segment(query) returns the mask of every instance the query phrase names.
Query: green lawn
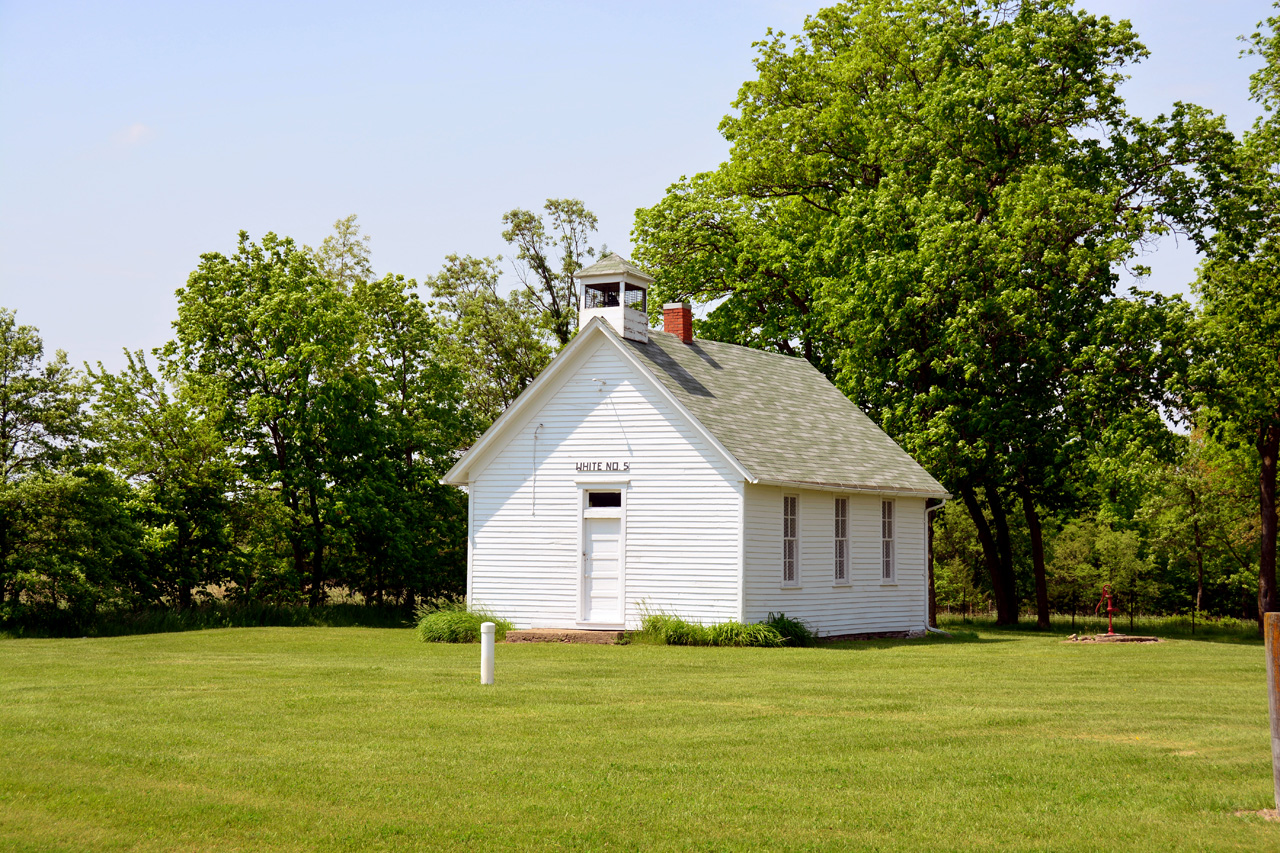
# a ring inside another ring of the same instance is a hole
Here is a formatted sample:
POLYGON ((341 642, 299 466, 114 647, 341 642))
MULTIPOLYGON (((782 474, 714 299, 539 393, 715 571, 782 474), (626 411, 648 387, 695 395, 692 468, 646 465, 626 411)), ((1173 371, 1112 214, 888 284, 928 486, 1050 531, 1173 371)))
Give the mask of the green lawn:
POLYGON ((1179 641, 1143 646, 1073 646, 1053 637, 983 631, 978 640, 885 642, 790 650, 500 644, 495 688, 478 685, 478 646, 424 646, 407 629, 255 628, 112 638, 0 641, 0 850, 383 850, 624 849, 1169 851, 1174 850, 1280 850, 1280 824, 1234 813, 1273 805, 1261 645, 1179 641))

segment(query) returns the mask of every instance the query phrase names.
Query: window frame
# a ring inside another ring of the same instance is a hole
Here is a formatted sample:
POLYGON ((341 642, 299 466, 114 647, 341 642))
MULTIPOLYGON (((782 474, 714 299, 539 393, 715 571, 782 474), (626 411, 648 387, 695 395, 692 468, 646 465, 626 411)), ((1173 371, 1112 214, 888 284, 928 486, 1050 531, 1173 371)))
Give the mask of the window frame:
POLYGON ((850 498, 846 495, 835 495, 833 502, 833 586, 848 586, 852 584, 850 564, 849 518, 850 498))
POLYGON ((797 588, 801 587, 800 530, 800 495, 796 493, 782 493, 782 519, 780 561, 780 586, 784 588, 797 588), (787 579, 788 544, 791 544, 791 567, 793 578, 787 579), (794 501, 794 514, 788 518, 788 501, 794 501), (788 522, 790 521, 792 536, 788 537, 788 522))
POLYGON ((892 585, 897 583, 896 570, 896 522, 897 518, 896 507, 896 499, 881 499, 881 549, 880 554, 881 576, 881 585, 892 585))

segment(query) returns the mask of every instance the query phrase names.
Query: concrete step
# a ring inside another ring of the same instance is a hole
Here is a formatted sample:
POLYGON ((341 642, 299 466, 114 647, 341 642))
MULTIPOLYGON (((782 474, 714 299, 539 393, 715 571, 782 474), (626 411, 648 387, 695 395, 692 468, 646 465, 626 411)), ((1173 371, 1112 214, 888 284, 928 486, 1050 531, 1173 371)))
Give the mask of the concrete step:
POLYGON ((616 630, 572 630, 550 629, 509 630, 505 636, 505 643, 547 642, 605 644, 614 644, 622 638, 624 632, 616 630))

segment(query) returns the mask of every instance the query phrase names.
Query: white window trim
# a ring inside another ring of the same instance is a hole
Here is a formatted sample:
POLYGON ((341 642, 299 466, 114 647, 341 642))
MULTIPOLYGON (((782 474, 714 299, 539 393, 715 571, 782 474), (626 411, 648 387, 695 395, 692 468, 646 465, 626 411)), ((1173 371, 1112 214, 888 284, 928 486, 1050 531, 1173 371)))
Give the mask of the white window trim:
POLYGON ((836 494, 833 499, 832 505, 833 511, 833 549, 832 578, 834 587, 847 587, 852 585, 852 579, 849 528, 850 519, 849 515, 851 503, 848 496, 836 494), (837 508, 842 500, 844 501, 844 537, 836 536, 835 524, 837 516, 837 508), (835 575, 835 564, 840 542, 844 544, 843 565, 844 577, 840 578, 835 575))
POLYGON ((879 557, 881 586, 892 586, 897 585, 896 565, 897 550, 897 512, 895 499, 881 499, 881 543, 879 557), (891 506, 890 529, 890 536, 886 539, 884 535, 884 505, 891 506), (889 566, 889 574, 887 578, 884 573, 884 545, 886 541, 890 543, 889 566))
POLYGON ((779 582, 781 588, 794 589, 801 587, 801 557, 800 494, 784 492, 782 504, 782 525, 779 554, 780 560, 780 569, 779 582), (793 554, 794 570, 794 580, 786 581, 785 551, 787 539, 786 534, 786 503, 788 498, 793 498, 795 502, 795 530, 793 554))

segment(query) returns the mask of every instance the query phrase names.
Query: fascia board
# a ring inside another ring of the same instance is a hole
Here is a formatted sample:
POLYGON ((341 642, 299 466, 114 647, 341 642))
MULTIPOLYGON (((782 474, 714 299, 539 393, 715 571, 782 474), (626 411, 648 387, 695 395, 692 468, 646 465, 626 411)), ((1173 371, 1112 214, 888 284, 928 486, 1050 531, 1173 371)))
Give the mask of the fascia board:
POLYGON ((758 480, 701 422, 690 410, 673 395, 665 385, 630 349, 611 328, 605 327, 606 339, 610 341, 627 362, 649 381, 663 399, 677 411, 698 434, 714 448, 745 482, 755 484, 758 480))
POLYGON ((451 468, 440 480, 442 484, 460 486, 469 483, 468 469, 486 453, 508 429, 511 424, 519 421, 524 413, 537 405, 543 395, 544 390, 554 385, 556 379, 573 360, 576 355, 594 335, 610 332, 605 323, 598 317, 592 319, 574 338, 566 347, 553 357, 552 361, 451 468))

